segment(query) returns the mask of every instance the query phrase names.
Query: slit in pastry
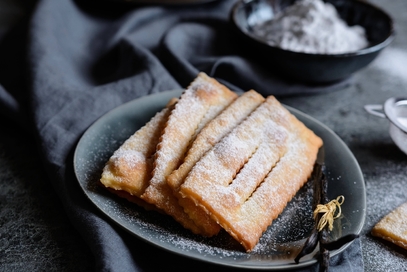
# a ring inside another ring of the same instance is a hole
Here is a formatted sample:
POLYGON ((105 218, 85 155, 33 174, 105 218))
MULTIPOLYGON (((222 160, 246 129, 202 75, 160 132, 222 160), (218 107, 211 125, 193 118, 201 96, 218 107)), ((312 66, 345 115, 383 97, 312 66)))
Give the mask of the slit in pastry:
POLYGON ((211 149, 192 169, 181 186, 180 193, 183 197, 188 198, 208 212, 229 234, 242 244, 247 251, 251 251, 257 243, 262 234, 272 222, 282 211, 288 202, 308 179, 312 171, 318 150, 323 141, 284 108, 274 97, 271 96, 260 106, 241 124, 211 149), (231 184, 230 181, 240 168, 241 170, 231 184), (264 167, 255 161, 267 163, 264 167), (259 172, 250 177, 253 170, 259 172), (254 150, 258 150, 252 155, 254 150), (246 161, 248 162, 241 168, 246 161))

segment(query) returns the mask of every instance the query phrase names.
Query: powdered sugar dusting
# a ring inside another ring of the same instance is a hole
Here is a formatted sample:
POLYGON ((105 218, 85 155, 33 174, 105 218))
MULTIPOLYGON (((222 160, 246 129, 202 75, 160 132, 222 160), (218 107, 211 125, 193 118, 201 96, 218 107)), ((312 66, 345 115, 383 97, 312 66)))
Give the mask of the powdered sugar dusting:
POLYGON ((313 143, 315 136, 299 122, 272 97, 270 97, 243 122, 217 144, 194 166, 181 187, 181 194, 192 199, 207 209, 223 228, 238 240, 248 250, 252 250, 262 233, 274 218, 278 216, 291 198, 306 181, 312 169, 319 146, 313 143), (270 171, 271 175, 264 179, 270 171))
POLYGON ((233 182, 230 186, 230 189, 235 192, 239 192, 241 196, 240 203, 244 203, 250 196, 255 189, 275 165, 286 150, 285 145, 287 138, 288 138, 287 131, 277 125, 273 122, 269 121, 264 127, 268 128, 261 139, 262 140, 258 148, 254 154, 244 166, 238 174, 233 182))
POLYGON ((282 13, 278 14, 273 20, 269 20, 260 25, 254 27, 254 31, 258 36, 265 37, 270 44, 289 50, 300 52, 322 54, 338 54, 356 51, 367 46, 368 42, 365 34, 365 30, 360 26, 348 26, 339 16, 335 8, 332 4, 324 2, 320 0, 301 0, 285 9, 282 13))
POLYGON ((124 163, 130 167, 130 168, 133 167, 138 164, 136 163, 144 162, 146 159, 145 155, 140 152, 136 150, 134 150, 118 149, 111 158, 111 161, 114 163, 118 161, 119 160, 123 160, 124 163))

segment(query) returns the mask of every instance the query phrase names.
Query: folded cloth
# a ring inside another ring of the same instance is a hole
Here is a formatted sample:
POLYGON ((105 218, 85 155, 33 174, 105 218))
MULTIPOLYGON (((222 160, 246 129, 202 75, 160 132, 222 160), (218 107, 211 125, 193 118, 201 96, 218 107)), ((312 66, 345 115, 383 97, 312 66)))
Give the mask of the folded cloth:
MULTIPOLYGON (((158 249, 139 240, 122 230, 101 214, 81 192, 73 172, 73 154, 76 144, 86 129, 103 114, 128 101, 146 95, 184 87, 197 75, 198 71, 203 71, 238 90, 253 88, 262 93, 278 95, 312 93, 342 88, 349 83, 333 86, 308 86, 283 81, 267 73, 267 68, 245 57, 245 51, 232 41, 236 38, 228 23, 230 9, 236 0, 224 0, 189 6, 173 6, 119 5, 115 2, 60 0, 39 0, 20 34, 27 38, 27 43, 17 44, 21 39, 10 39, 1 43, 0 47, 7 43, 8 53, 1 53, 2 65, 0 77, 0 101, 2 117, 17 119, 35 135, 50 181, 61 200, 72 223, 80 232, 94 253, 97 271, 166 271, 168 265, 180 271, 189 270, 197 265, 211 269, 213 265, 199 263, 158 249), (10 51, 24 59, 16 65, 9 53, 10 51), (4 63, 13 64, 11 70, 4 63), (160 260, 151 262, 156 257, 160 260)), ((331 260, 331 271, 363 270, 360 241, 356 240, 348 249, 331 260)), ((317 270, 319 266, 315 265, 304 270, 317 270)))
POLYGON ((176 79, 184 84, 188 84, 185 79, 193 77, 200 71, 204 71, 213 77, 218 78, 243 90, 255 89, 264 95, 274 95, 278 97, 296 95, 314 94, 324 92, 339 90, 344 88, 351 84, 352 77, 333 83, 306 83, 289 81, 273 74, 271 70, 272 64, 268 62, 260 62, 254 59, 250 52, 250 47, 244 42, 234 26, 229 21, 217 18, 213 19, 208 18, 204 20, 200 18, 186 22, 182 22, 170 28, 164 37, 162 47, 161 61, 167 65, 176 79))

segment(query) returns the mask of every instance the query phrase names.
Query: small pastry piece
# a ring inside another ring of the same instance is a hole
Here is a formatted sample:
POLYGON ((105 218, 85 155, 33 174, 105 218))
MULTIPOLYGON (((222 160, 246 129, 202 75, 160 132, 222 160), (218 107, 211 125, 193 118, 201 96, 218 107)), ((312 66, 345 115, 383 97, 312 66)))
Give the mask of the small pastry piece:
POLYGON ((322 140, 284 108, 274 97, 270 96, 249 117, 218 143, 199 160, 187 176, 180 189, 180 193, 183 197, 191 199, 195 204, 200 206, 233 237, 242 244, 247 251, 251 251, 257 243, 261 235, 278 215, 282 212, 286 205, 311 175, 318 151, 322 144, 322 140))
POLYGON ((398 207, 380 220, 373 228, 371 232, 373 236, 379 237, 383 239, 391 242, 407 250, 407 202, 398 207))
POLYGON ((157 147, 154 164, 153 175, 145 192, 141 198, 150 203, 155 205, 170 215, 184 226, 194 232, 209 236, 216 235, 220 228, 214 223, 206 213, 199 214, 202 218, 201 222, 207 222, 198 226, 193 221, 184 211, 166 180, 173 170, 177 169, 182 162, 187 151, 191 143, 202 128, 237 98, 237 94, 231 91, 226 87, 203 73, 200 73, 181 96, 173 111, 169 117, 157 147), (201 228, 198 232, 196 227, 201 228))
POLYGON ((159 138, 172 109, 177 101, 177 99, 171 99, 166 108, 157 113, 148 123, 137 131, 124 142, 114 153, 106 164, 103 170, 100 181, 104 186, 114 191, 120 196, 126 195, 119 191, 124 191, 134 198, 124 197, 128 199, 133 199, 133 202, 146 207, 150 209, 149 205, 145 205, 144 200, 137 200, 144 192, 148 185, 151 178, 151 172, 153 168, 153 155, 155 152, 156 146, 159 142, 159 138))
MULTIPOLYGON (((262 95, 259 94, 253 90, 250 91, 245 92, 220 114, 206 125, 197 136, 183 162, 179 168, 171 173, 167 180, 168 185, 172 188, 180 203, 187 210, 191 218, 199 225, 203 224, 202 219, 207 220, 206 217, 202 217, 202 212, 200 207, 195 205, 191 199, 183 198, 179 195, 179 189, 185 178, 189 172, 198 160, 221 139, 235 127, 239 124, 254 110, 265 100, 262 95)), ((215 223, 218 229, 218 224, 215 223)))

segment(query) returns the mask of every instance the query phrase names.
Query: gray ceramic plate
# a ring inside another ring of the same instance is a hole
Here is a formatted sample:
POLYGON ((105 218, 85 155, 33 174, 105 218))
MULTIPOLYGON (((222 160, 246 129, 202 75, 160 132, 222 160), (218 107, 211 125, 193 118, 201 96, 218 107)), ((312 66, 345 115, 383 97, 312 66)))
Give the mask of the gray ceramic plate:
MULTIPOLYGON (((299 264, 295 264, 293 260, 313 227, 312 210, 312 182, 307 183, 298 193, 282 213, 262 236, 257 246, 251 253, 247 253, 229 236, 223 232, 212 238, 204 238, 190 233, 169 217, 155 212, 148 212, 135 205, 113 195, 97 184, 105 163, 122 142, 143 125, 158 111, 162 109, 170 98, 181 95, 181 89, 148 96, 132 101, 113 110, 102 117, 91 126, 84 134, 78 143, 74 156, 74 169, 79 183, 89 200, 113 221, 121 227, 138 237, 157 246, 157 250, 164 249, 188 257, 202 261, 226 266, 253 269, 281 270, 308 266, 316 262, 314 254, 304 257, 299 264)), ((334 229, 330 235, 333 240, 347 234, 359 234, 363 226, 365 215, 365 187, 363 177, 357 161, 348 148, 337 135, 324 125, 312 118, 294 109, 288 109, 324 140, 324 147, 326 172, 329 183, 329 198, 332 199, 344 194, 345 201, 342 207, 342 217, 336 220, 334 229)), ((330 252, 332 257, 345 249, 349 243, 338 250, 330 252)))

